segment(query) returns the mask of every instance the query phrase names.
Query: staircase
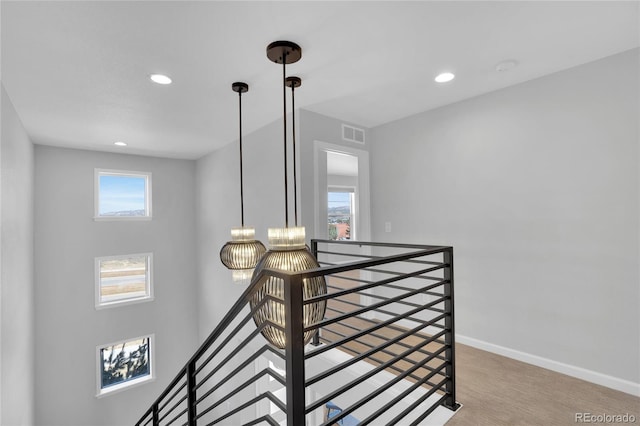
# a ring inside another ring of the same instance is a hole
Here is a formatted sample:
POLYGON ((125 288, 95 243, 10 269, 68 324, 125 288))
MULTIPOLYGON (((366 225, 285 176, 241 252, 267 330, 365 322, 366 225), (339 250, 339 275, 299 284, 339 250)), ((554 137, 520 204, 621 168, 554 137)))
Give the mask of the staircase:
POLYGON ((321 267, 296 273, 264 269, 260 275, 279 277, 285 281, 285 298, 268 297, 252 310, 248 302, 257 290, 260 277, 256 277, 215 329, 173 380, 135 425, 314 425, 427 424, 429 415, 443 407, 455 411, 458 407, 455 391, 455 368, 453 274, 453 251, 452 247, 325 240, 312 240, 311 249, 321 267), (268 300, 279 301, 285 313, 286 324, 266 323, 257 328, 252 316, 268 300), (302 284, 304 279, 323 276, 327 282, 328 294, 303 301, 302 284), (323 300, 327 301, 327 311, 322 321, 303 327, 302 306, 323 300), (283 351, 266 342, 260 333, 266 325, 285 331, 287 344, 283 351), (316 333, 313 342, 305 347, 302 334, 310 331, 316 333))

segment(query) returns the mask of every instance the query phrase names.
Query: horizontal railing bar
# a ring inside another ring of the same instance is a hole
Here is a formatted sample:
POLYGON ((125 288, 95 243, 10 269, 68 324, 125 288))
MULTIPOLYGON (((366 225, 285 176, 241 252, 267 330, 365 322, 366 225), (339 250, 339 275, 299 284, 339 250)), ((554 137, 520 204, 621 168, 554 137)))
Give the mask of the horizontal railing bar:
MULTIPOLYGON (((336 274, 332 274, 328 276, 346 280, 362 282, 369 283, 374 282, 369 280, 364 280, 345 276, 338 273, 336 274)), ((362 269, 362 271, 377 273, 385 273, 391 275, 403 274, 398 272, 385 270, 381 270, 368 268, 369 269, 362 269)), ((416 279, 422 279, 436 281, 442 280, 442 277, 422 276, 417 276, 416 279)), ((320 261, 318 261, 319 264, 324 265, 337 265, 339 264, 320 261)))
MULTIPOLYGON (((303 279, 313 278, 313 277, 330 275, 351 270, 364 269, 380 265, 404 261, 404 260, 422 257, 429 255, 446 251, 446 249, 423 250, 390 256, 384 258, 350 262, 332 266, 325 266, 298 272, 286 272, 280 271, 279 276, 295 275, 303 279)), ((274 276, 276 275, 274 271, 274 276)))
POLYGON ((305 382, 305 386, 309 386, 359 361, 396 343, 429 326, 431 324, 425 323, 411 329, 409 329, 403 333, 391 339, 387 339, 384 343, 362 353, 327 370, 311 378, 305 382))
MULTIPOLYGON (((352 257, 374 259, 378 259, 383 258, 386 256, 364 255, 352 253, 338 252, 319 250, 316 253, 321 254, 338 255, 348 257, 352 257)), ((443 262, 428 261, 424 260, 410 259, 403 262, 409 263, 426 264, 437 265, 443 262)))
MULTIPOLYGON (((267 269, 258 272, 248 287, 183 367, 144 414, 138 424, 148 420, 151 415, 152 422, 159 408, 164 410, 173 402, 183 389, 185 385, 179 385, 182 378, 186 376, 188 369, 198 364, 203 356, 208 355, 207 359, 198 368, 199 373, 204 372, 204 368, 210 364, 223 347, 229 346, 231 341, 228 336, 220 343, 215 354, 207 354, 211 347, 226 333, 235 334, 230 328, 255 293, 261 288, 261 284, 266 277, 275 277, 287 281, 294 277, 302 279, 341 273, 351 270, 361 269, 393 275, 403 276, 403 274, 391 271, 378 270, 378 266, 399 262, 423 264, 433 264, 419 259, 427 256, 440 253, 446 254, 451 252, 451 246, 433 246, 409 244, 397 244, 350 241, 311 240, 315 249, 318 243, 330 245, 340 244, 345 245, 356 245, 370 247, 383 247, 405 249, 411 249, 408 252, 384 257, 376 256, 363 256, 364 260, 335 265, 326 266, 295 272, 267 269)), ((365 309, 361 309, 350 314, 356 315, 381 308, 392 303, 403 303, 403 299, 419 293, 422 289, 388 300, 377 303, 365 309)), ((419 279, 441 280, 440 285, 450 281, 433 277, 419 276, 419 279)), ((284 330, 283 326, 267 321, 262 326, 269 325, 280 330, 284 330)), ((246 339, 242 347, 233 349, 232 354, 236 354, 247 345, 251 339, 246 339)), ((325 324, 333 324, 325 321, 312 327, 308 327, 305 331, 313 330, 325 324)), ((235 330, 241 330, 249 320, 249 314, 240 326, 236 326, 235 330)), ((212 376, 221 370, 217 370, 207 375, 205 381, 210 380, 212 376)), ((443 268, 451 266, 443 263, 443 268)), ((275 352, 282 358, 282 354, 275 352)), ((434 326, 442 327, 436 323, 434 326)), ((228 364, 227 358, 224 364, 228 364)), ((203 384, 199 383, 198 388, 203 384)))
POLYGON ((168 417, 171 412, 172 412, 177 408, 186 400, 187 400, 188 396, 186 394, 175 404, 165 413, 160 418, 159 416, 159 421, 161 421, 167 417, 168 417))
POLYGON ((380 256, 367 255, 363 254, 350 253, 340 252, 336 252, 321 250, 317 250, 317 254, 318 254, 338 255, 348 257, 353 257, 365 259, 373 259, 380 256))
POLYGON ((149 421, 153 420, 152 411, 153 413, 153 407, 150 407, 143 415, 138 421, 135 426, 146 426, 149 422, 149 421), (151 416, 145 423, 141 423, 149 416, 151 416))
POLYGON ((238 352, 244 348, 251 340, 259 334, 266 325, 263 323, 261 327, 257 327, 242 343, 240 347, 237 347, 210 371, 196 386, 196 390, 198 389, 206 382, 225 365, 232 359, 236 356, 238 352))
MULTIPOLYGON (((246 305, 247 302, 258 289, 257 283, 265 276, 282 276, 281 271, 274 270, 266 268, 261 270, 246 290, 242 294, 234 304, 216 327, 205 340, 194 354, 160 395, 152 404, 152 406, 158 404, 171 390, 175 386, 182 376, 186 375, 187 368, 193 362, 197 362, 200 358, 212 345, 222 333, 226 329, 242 310, 246 305)), ((150 407, 145 413, 143 418, 150 413, 152 409, 150 407)))
MULTIPOLYGON (((437 355, 433 358, 446 362, 447 358, 441 355, 441 350, 436 351, 437 355)), ((405 370, 394 365, 387 368, 394 371, 402 374, 405 370)), ((350 352, 356 354, 360 353, 358 351, 349 347, 345 346, 340 349, 341 350, 350 352)), ((370 355, 369 359, 379 364, 383 363, 385 361, 370 355)), ((409 377, 415 380, 419 380, 422 378, 413 374, 410 374, 406 377, 409 377)), ((381 352, 391 356, 395 356, 396 354, 386 350, 381 351, 381 352)), ((408 362, 415 365, 416 361, 410 358, 408 358, 402 361, 408 362)), ((419 353, 428 355, 434 353, 423 350, 418 350, 419 353)), ((434 368, 427 365, 421 367, 433 372, 434 368)), ((370 346, 361 341, 357 340, 355 341, 366 346, 370 346)), ((434 386, 436 385, 430 382, 425 383, 430 386, 434 386)), ((441 375, 446 377, 444 373, 438 372, 437 374, 441 375)), ((321 337, 321 340, 328 341, 327 339, 321 337)), ((446 350, 447 346, 443 346, 444 350, 446 350)), ((403 347, 409 347, 408 345, 403 347)))
POLYGON ((168 426, 175 422, 177 420, 188 412, 188 408, 186 408, 183 410, 174 417, 168 422, 165 424, 168 426))
POLYGON ((212 422, 208 423, 207 426, 210 426, 220 422, 265 398, 269 399, 272 402, 278 407, 281 411, 286 412, 286 407, 279 398, 275 397, 272 392, 268 391, 255 397, 251 400, 246 402, 240 406, 234 409, 223 416, 216 419, 212 422))
MULTIPOLYGON (((369 284, 376 282, 376 281, 367 280, 339 275, 331 275, 330 278, 335 278, 341 280, 346 280, 354 282, 359 282, 369 284)), ((405 287, 394 284, 383 284, 384 288, 385 287, 406 291, 412 289, 412 287, 405 287)), ((442 281, 444 278, 428 277, 429 280, 434 281, 442 281)), ((343 289, 340 287, 336 284, 328 285, 328 288, 332 288, 343 289)), ((413 278, 419 279, 424 278, 428 278, 425 276, 417 276, 413 278)), ((353 288, 359 289, 359 287, 355 287, 353 288)))
POLYGON ((428 408, 425 412, 421 414, 418 418, 414 420, 410 426, 417 426, 429 415, 437 408, 441 405, 443 401, 447 399, 449 395, 445 394, 428 408))
POLYGON ((152 407, 149 413, 149 418, 146 422, 142 423, 147 416, 146 415, 141 418, 136 424, 136 426, 141 426, 139 425, 146 426, 151 422, 153 421, 153 407, 152 407))
MULTIPOLYGON (((372 293, 368 293, 359 291, 355 291, 350 294, 356 294, 382 300, 387 300, 390 298, 379 295, 372 293)), ((398 301, 397 303, 408 306, 416 307, 421 305, 417 303, 405 301, 398 301)), ((445 294, 443 293, 426 292, 426 291, 421 293, 422 294, 436 296, 440 297, 445 294)), ((347 303, 337 297, 329 300, 334 300, 341 303, 347 303)), ((326 286, 329 288, 338 288, 331 286, 326 286)), ((362 307, 367 306, 361 304, 358 306, 362 307)), ((406 291, 411 290, 407 288, 406 291)))
MULTIPOLYGON (((431 286, 427 286, 386 300, 381 302, 375 303, 363 308, 356 310, 344 315, 323 320, 320 322, 316 323, 304 328, 303 331, 306 332, 320 328, 342 320, 346 318, 359 315, 399 301, 413 295, 418 294, 433 287, 431 286)), ((445 300, 449 299, 449 297, 445 297, 437 300, 440 303, 445 300)), ((432 302, 431 303, 423 305, 424 307, 431 306, 435 303, 432 302)))
MULTIPOLYGON (((435 387, 431 389, 411 404, 405 411, 401 413, 391 420, 390 424, 397 424, 400 420, 417 407, 434 393, 438 390, 442 388, 451 378, 445 378, 435 387)), ((419 424, 419 423, 412 422, 412 426, 419 424)), ((438 403, 433 405, 437 405, 441 404, 442 398, 438 403)), ((421 385, 417 383, 412 386, 418 386, 421 385)))
POLYGON ((279 422, 278 424, 270 415, 265 415, 250 422, 242 425, 245 426, 250 426, 257 425, 263 422, 263 421, 268 423, 269 425, 274 426, 279 426, 279 422))
POLYGON ((187 363, 179 372, 168 386, 152 404, 151 406, 143 416, 144 419, 148 414, 152 413, 152 409, 153 405, 159 405, 160 401, 162 401, 177 384, 182 377, 186 375, 187 363))
POLYGON ((251 319, 252 319, 255 312, 264 306, 269 298, 268 296, 261 300, 259 304, 250 311, 235 328, 229 334, 225 339, 205 360, 195 371, 195 374, 198 374, 225 346, 229 341, 235 337, 238 333, 246 324, 251 319))
MULTIPOLYGON (((330 333, 335 334, 344 338, 349 337, 330 328, 328 328, 323 331, 330 333)), ((385 342, 388 337, 375 333, 370 333, 366 334, 379 339, 385 342)), ((360 343, 371 348, 376 347, 373 345, 357 339, 352 339, 348 341, 355 341, 360 343)), ((342 323, 342 322, 338 325, 355 330, 361 330, 361 329, 350 325, 347 323, 342 323)), ((446 317, 449 314, 442 314, 440 317, 430 320, 431 322, 435 321, 439 321, 446 317)), ((397 344, 406 348, 411 347, 403 342, 398 342, 397 344)), ((437 341, 437 343, 445 345, 446 343, 443 341, 437 341)), ((430 352, 424 351, 420 351, 421 353, 430 354, 430 352)), ((427 326, 437 326, 440 324, 430 324, 427 326)), ((330 341, 327 337, 323 340, 330 342, 330 341)), ((392 328, 388 326, 384 328, 392 328)), ((444 328, 444 326, 440 326, 440 328, 444 328)), ((394 330, 397 331, 402 331, 400 330, 394 330)), ((406 331, 406 327, 404 330, 406 331)))
MULTIPOLYGON (((275 351, 271 345, 266 344, 257 351, 237 367, 233 371, 223 378, 215 385, 205 393, 198 399, 197 399, 196 403, 200 403, 210 395, 226 383, 229 379, 233 377, 253 362, 260 356, 267 351, 269 351, 275 354, 282 356, 279 352, 275 351)), ((200 382, 204 384, 204 381, 200 382)))
MULTIPOLYGON (((401 272, 385 270, 381 269, 365 268, 363 268, 363 270, 368 272, 384 274, 391 275, 399 275, 403 274, 401 272)), ((435 280, 442 280, 442 278, 436 277, 424 276, 420 276, 418 277, 414 277, 418 279, 435 280)), ((449 266, 448 264, 444 263, 443 264, 443 268, 445 268, 449 266)))
POLYGON ((271 324, 267 321, 258 327, 242 342, 240 346, 233 351, 225 358, 204 377, 196 387, 196 391, 198 389, 216 373, 225 365, 232 359, 236 356, 238 352, 242 349, 255 337, 268 325, 271 324))
MULTIPOLYGON (((383 314, 391 316, 395 316, 400 315, 399 313, 381 309, 375 309, 374 312, 383 314)), ((437 308, 434 306, 429 306, 429 307, 422 309, 441 314, 444 313, 448 313, 443 309, 437 308)), ((335 312, 339 314, 347 314, 352 311, 342 311, 332 306, 328 306, 326 309, 329 311, 335 312)), ((339 302, 347 304, 354 306, 360 307, 369 306, 367 305, 363 305, 353 302, 343 301, 339 302)), ((354 316, 354 318, 357 318, 363 321, 367 321, 371 323, 375 323, 377 322, 371 319, 367 319, 366 317, 354 316)), ((407 319, 416 322, 423 322, 424 320, 411 317, 407 317, 407 319)), ((433 325, 442 328, 439 324, 435 324, 433 325)), ((418 306, 422 307, 425 305, 420 305, 418 306)))
MULTIPOLYGON (((369 402, 406 377, 406 375, 399 375, 394 378, 363 398, 345 409, 343 409, 341 413, 331 419, 337 422, 369 402)), ((424 381, 427 381, 436 374, 436 372, 432 372, 424 377, 424 381)), ((417 365, 406 371, 411 373, 421 367, 417 365)), ((369 421, 379 416, 384 411, 378 410, 378 414, 369 421)), ((445 367, 448 363, 444 362, 439 368, 439 370, 445 367)), ((393 405, 394 405, 399 401, 397 401, 390 405, 388 404, 384 406, 388 408, 393 405)), ((362 421, 358 426, 367 424, 369 422, 362 421)), ((420 362, 425 363, 430 360, 426 359, 420 362)))
POLYGON ((354 292, 376 287, 382 286, 408 278, 414 277, 419 275, 439 269, 442 269, 442 265, 434 267, 423 269, 404 274, 403 275, 385 279, 350 289, 346 289, 341 291, 309 298, 303 301, 303 305, 318 302, 332 298, 350 294, 354 292))
POLYGON ((185 381, 165 402, 163 405, 159 406, 158 407, 158 412, 159 412, 164 409, 179 392, 187 386, 187 382, 185 381))
MULTIPOLYGON (((390 408, 405 398, 419 387, 420 385, 416 386, 412 386, 404 391, 375 412, 366 418, 361 421, 360 425, 364 426, 370 423, 385 412, 390 408)), ((442 368, 446 367, 447 363, 440 364, 439 370, 442 370, 442 368)), ((424 378, 428 380, 429 376, 424 378)), ((439 404, 433 404, 436 406, 440 405, 439 404)), ((410 413, 413 409, 409 411, 410 413)))
MULTIPOLYGON (((281 299, 276 298, 269 295, 266 295, 251 311, 233 331, 229 335, 221 345, 214 351, 207 358, 196 370, 196 374, 200 373, 201 370, 208 365, 211 361, 230 340, 238 334, 238 333, 254 315, 267 301, 272 300, 282 304, 281 299)), ((264 325, 270 325, 284 331, 284 327, 267 320, 264 325)), ((245 340, 244 344, 235 349, 234 353, 236 353, 242 349, 243 349, 246 344, 247 340, 245 340)))
MULTIPOLYGON (((440 313, 444 313, 446 312, 442 309, 434 307, 440 303, 432 304, 431 303, 428 305, 413 305, 417 308, 422 308, 419 310, 427 310, 440 313)), ((375 309, 374 312, 378 312, 386 315, 393 316, 397 316, 405 313, 394 312, 382 309, 375 309)), ((371 305, 364 305, 349 301, 345 300, 339 300, 338 302, 353 306, 360 307, 360 308, 371 305)), ((354 311, 345 312, 340 310, 333 306, 327 306, 327 308, 325 309, 345 315, 350 313, 354 311)), ((357 316, 358 319, 372 323, 377 323, 376 321, 362 317, 357 316)), ((423 322, 424 320, 411 317, 405 317, 409 320, 416 322, 423 322)), ((447 297, 439 294, 440 300, 447 297)), ((403 304, 401 300, 395 303, 403 304)), ((388 300, 388 298, 383 298, 384 300, 388 300)), ((356 318, 356 315, 352 316, 356 318)))
MULTIPOLYGON (((249 379, 242 384, 237 387, 232 391, 228 393, 222 398, 218 400, 207 408, 197 415, 196 419, 198 419, 205 415, 227 400, 232 397, 257 380, 268 374, 284 386, 286 386, 285 380, 280 375, 270 368, 266 368, 249 379)), ((203 396, 197 403, 200 403, 204 398, 203 396)))
POLYGON ((372 242, 366 241, 360 241, 340 240, 340 241, 325 239, 313 239, 310 241, 317 243, 347 245, 353 245, 375 247, 405 248, 416 249, 416 248, 443 251, 446 249, 450 248, 450 246, 443 246, 421 245, 401 243, 372 242))
MULTIPOLYGON (((374 326, 360 331, 352 335, 346 339, 337 341, 329 345, 324 346, 310 351, 305 354, 305 359, 309 359, 315 356, 342 345, 355 338, 361 337, 371 332, 387 326, 399 320, 410 316, 422 310, 422 308, 416 308, 396 317, 380 322, 374 323, 374 326)), ((347 316, 344 318, 352 318, 352 316, 347 316)), ((336 322, 341 324, 342 320, 336 322)))
MULTIPOLYGON (((425 309, 422 307, 413 309, 402 314, 398 314, 394 317, 381 322, 373 322, 375 326, 363 330, 351 336, 350 338, 338 341, 330 345, 312 350, 305 354, 305 359, 308 359, 312 357, 341 345, 355 338, 361 337, 371 332, 387 326, 401 319, 410 318, 410 316, 425 309)), ((352 318, 352 316, 344 316, 340 321, 336 321, 333 323, 339 322, 341 323, 343 319, 352 318)), ((433 304, 442 303, 439 300, 430 303, 433 304)), ((420 323, 425 322, 421 320, 420 323)))
POLYGON ((211 353, 204 362, 203 361, 196 370, 197 375, 202 369, 208 365, 211 361, 224 347, 232 338, 236 337, 238 333, 249 321, 257 311, 261 308, 269 301, 274 301, 278 303, 282 303, 282 299, 279 299, 267 293, 260 301, 242 320, 236 327, 233 331, 229 332, 229 334, 225 340, 218 346, 218 348, 211 353))
MULTIPOLYGON (((390 366, 403 359, 414 352, 418 349, 426 345, 432 341, 432 337, 424 340, 421 343, 416 345, 411 348, 404 351, 395 358, 385 362, 364 374, 360 375, 357 379, 353 380, 327 395, 326 395, 308 406, 306 413, 310 412, 325 404, 339 395, 365 381, 371 377, 386 369, 390 366)), ((430 360, 434 358, 434 356, 430 356, 426 359, 430 360)), ((403 375, 404 378, 407 375, 403 375)))
MULTIPOLYGON (((378 295, 357 292, 354 294, 358 294, 362 296, 365 296, 380 300, 387 300, 390 298, 378 295)), ((409 302, 403 300, 395 302, 395 303, 407 306, 414 307, 424 306, 418 303, 409 302)), ((346 300, 339 299, 335 299, 336 302, 348 304, 354 306, 361 307, 365 307, 369 305, 359 304, 354 302, 350 302, 346 300)), ((420 294, 424 294, 437 297, 443 297, 444 293, 424 292, 420 294)), ((391 311, 387 311, 379 309, 375 311, 391 315, 395 315, 397 313, 391 313, 391 311)), ((442 313, 444 310, 439 308, 431 307, 428 310, 442 313)), ((339 312, 343 314, 347 313, 338 310, 334 308, 333 311, 339 312)))
MULTIPOLYGON (((438 359, 442 361, 447 361, 446 357, 440 355, 441 351, 440 350, 433 352, 422 349, 415 352, 429 356, 436 354, 435 359, 438 359)), ((351 352, 355 354, 359 354, 359 351, 348 346, 342 346, 340 350, 351 352)), ((382 363, 386 361, 373 356, 369 356, 368 358, 378 363, 382 363)), ((450 347, 445 343, 437 339, 432 342, 434 343, 438 343, 444 348, 450 347)), ((353 341, 368 347, 372 348, 373 346, 357 339, 353 341)), ((385 350, 379 351, 390 356, 395 356, 398 354, 385 350)), ((410 345, 402 343, 396 343, 405 348, 410 348, 410 345)), ((403 361, 415 364, 415 360, 408 358, 403 361)), ((445 332, 441 332, 434 336, 439 339, 445 332)), ((405 370, 395 368, 393 365, 389 369, 394 369, 400 372, 405 370)), ((331 342, 326 338, 322 337, 320 338, 326 342, 331 342)), ((338 334, 340 334, 333 331, 327 330, 327 332, 338 334)), ((429 366, 425 366, 426 369, 431 370, 433 369, 429 366)))

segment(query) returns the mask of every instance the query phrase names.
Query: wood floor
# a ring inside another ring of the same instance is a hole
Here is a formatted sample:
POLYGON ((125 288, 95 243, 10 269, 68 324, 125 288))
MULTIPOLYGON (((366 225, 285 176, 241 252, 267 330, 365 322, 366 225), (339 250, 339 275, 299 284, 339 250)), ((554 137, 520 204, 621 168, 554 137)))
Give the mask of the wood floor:
POLYGON ((612 415, 628 413, 635 416, 635 425, 640 424, 640 398, 524 363, 457 343, 456 349, 457 359, 457 400, 465 406, 447 423, 447 426, 461 426, 476 425, 480 426, 521 425, 533 426, 576 425, 575 413, 608 414, 612 415))
MULTIPOLYGON (((464 405, 447 424, 447 426, 545 426, 576 425, 576 413, 590 413, 594 415, 628 415, 636 417, 632 424, 640 425, 640 398, 488 352, 457 343, 456 347, 457 389, 457 401, 464 405)), ((376 332, 379 338, 368 335, 359 338, 360 343, 351 343, 340 348, 350 354, 361 353, 399 334, 401 329, 382 329, 376 332)), ((342 322, 351 328, 336 324, 323 329, 323 336, 329 340, 340 339, 330 331, 350 335, 356 329, 364 329, 372 325, 354 318, 342 322)), ((394 355, 419 342, 423 335, 415 334, 402 340, 404 346, 394 345, 387 348, 394 355)), ((332 300, 327 314, 328 318, 336 314, 330 308, 345 312, 354 308, 337 300, 332 300)), ((376 359, 364 359, 377 366, 393 356, 377 352, 376 359)), ((355 285, 350 282, 333 278, 330 284, 339 288, 348 288, 355 285)), ((432 342, 424 348, 434 353, 440 346, 432 342)), ((350 295, 340 299, 346 301, 359 301, 350 295)), ((416 370, 416 375, 428 374, 427 369, 416 370)), ((439 363, 435 360, 426 365, 436 368, 439 363)), ((399 368, 409 368, 412 364, 402 363, 399 368)), ((398 368, 386 370, 398 374, 398 368)), ((612 424, 612 423, 593 423, 589 424, 612 424)))

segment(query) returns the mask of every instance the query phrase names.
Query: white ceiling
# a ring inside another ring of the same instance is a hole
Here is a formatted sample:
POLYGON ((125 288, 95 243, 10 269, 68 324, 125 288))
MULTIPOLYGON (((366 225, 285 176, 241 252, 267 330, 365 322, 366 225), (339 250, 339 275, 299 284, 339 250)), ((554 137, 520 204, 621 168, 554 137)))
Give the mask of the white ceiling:
POLYGON ((639 46, 638 2, 580 2, 390 1, 356 2, 128 1, 1 1, 1 79, 29 135, 35 143, 191 159, 199 157, 237 138, 237 96, 230 88, 232 82, 240 80, 250 84, 250 92, 243 96, 244 129, 246 134, 282 117, 281 67, 267 60, 264 49, 272 40, 292 40, 302 45, 303 58, 287 70, 303 79, 302 87, 296 91, 296 106, 367 127, 371 127, 627 50, 639 46), (147 80, 150 73, 167 73, 175 82, 169 86, 158 86, 147 80), (435 75, 444 69, 457 73, 455 81, 442 85, 432 82, 435 75), (505 59, 516 59, 520 65, 509 72, 497 73, 494 65, 505 59), (117 139, 129 143, 125 149, 112 146, 117 139))

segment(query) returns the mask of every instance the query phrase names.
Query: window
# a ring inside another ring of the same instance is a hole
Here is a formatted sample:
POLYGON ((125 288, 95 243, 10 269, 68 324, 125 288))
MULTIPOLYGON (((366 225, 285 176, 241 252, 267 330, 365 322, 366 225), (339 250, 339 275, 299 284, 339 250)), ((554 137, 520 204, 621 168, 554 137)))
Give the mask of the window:
POLYGON ((96 302, 96 308, 100 309, 107 307, 153 300, 152 271, 152 254, 148 253, 95 258, 96 302))
POLYGON ((134 385, 153 380, 154 376, 153 362, 154 348, 154 334, 100 346, 97 347, 97 396, 102 396, 134 385))
POLYGON ((348 240, 355 239, 354 226, 354 210, 355 202, 353 189, 330 188, 327 194, 328 206, 328 235, 330 240, 348 240))
POLYGON ((151 218, 151 173, 96 169, 95 174, 95 220, 138 220, 151 218))

